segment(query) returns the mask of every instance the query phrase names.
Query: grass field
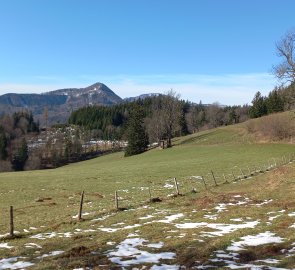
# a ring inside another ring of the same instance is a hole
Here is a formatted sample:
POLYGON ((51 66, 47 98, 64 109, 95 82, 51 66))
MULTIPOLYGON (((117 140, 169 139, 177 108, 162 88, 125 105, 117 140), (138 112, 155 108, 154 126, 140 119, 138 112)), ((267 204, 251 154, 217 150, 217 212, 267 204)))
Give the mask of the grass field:
POLYGON ((0 173, 0 235, 8 232, 8 206, 13 205, 15 209, 15 230, 20 232, 18 239, 3 239, 0 244, 0 268, 15 263, 11 258, 16 257, 15 262, 32 263, 27 265, 28 269, 73 269, 77 268, 92 269, 117 269, 147 266, 147 269, 179 269, 180 266, 198 269, 210 265, 220 268, 227 268, 231 265, 250 267, 254 265, 267 265, 289 269, 295 267, 295 215, 294 181, 295 169, 293 163, 238 181, 233 182, 234 177, 265 169, 288 159, 295 151, 293 145, 285 143, 255 143, 255 139, 246 132, 242 124, 174 139, 174 148, 162 150, 156 149, 137 156, 124 158, 122 153, 116 153, 52 170, 5 173, 0 173), (78 211, 81 190, 85 190, 84 221, 78 222, 74 217, 78 211), (247 241, 241 237, 250 235, 263 241, 265 237, 272 242, 255 246, 247 245, 247 241), (114 193, 117 189, 121 198, 120 207, 126 207, 128 211, 115 212, 114 207, 114 193), (170 196, 175 192, 171 178, 178 178, 182 196, 170 196), (154 197, 161 197, 162 203, 149 203, 148 187, 154 197), (197 176, 203 176, 209 188, 205 190, 203 183, 198 180, 197 176), (215 188, 211 169, 219 185, 215 188), (265 259, 274 259, 272 261, 257 262, 265 259), (192 188, 196 189, 198 193, 191 193, 192 188), (227 179, 231 184, 223 184, 227 179))

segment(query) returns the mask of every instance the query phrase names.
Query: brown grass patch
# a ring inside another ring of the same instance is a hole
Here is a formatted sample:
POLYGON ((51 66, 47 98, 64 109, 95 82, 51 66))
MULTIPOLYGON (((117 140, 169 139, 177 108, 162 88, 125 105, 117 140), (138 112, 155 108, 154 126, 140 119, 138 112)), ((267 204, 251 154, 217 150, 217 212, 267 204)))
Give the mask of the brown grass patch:
POLYGON ((91 252, 90 249, 84 246, 76 246, 78 247, 73 247, 69 252, 69 256, 72 257, 78 257, 85 256, 85 255, 90 253, 91 252))

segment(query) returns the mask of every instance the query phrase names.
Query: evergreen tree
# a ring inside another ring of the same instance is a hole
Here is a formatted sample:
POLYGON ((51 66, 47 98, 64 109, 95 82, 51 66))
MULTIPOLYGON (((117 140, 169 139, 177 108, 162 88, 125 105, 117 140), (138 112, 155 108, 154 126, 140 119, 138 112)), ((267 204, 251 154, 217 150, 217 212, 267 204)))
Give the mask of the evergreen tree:
POLYGON ((255 94, 253 101, 252 99, 252 106, 250 109, 249 114, 251 118, 257 118, 267 114, 267 109, 265 99, 261 94, 259 91, 255 94))
POLYGON ((11 161, 12 167, 15 171, 22 171, 24 168, 26 162, 28 158, 28 147, 25 139, 23 139, 20 146, 17 151, 13 156, 11 161))
POLYGON ((6 137, 4 131, 1 132, 1 125, 0 127, 0 160, 6 160, 7 156, 8 156, 7 151, 7 146, 8 142, 6 137))
POLYGON ((277 90, 275 90, 270 92, 267 99, 266 100, 267 112, 268 114, 278 112, 280 112, 284 110, 284 102, 282 98, 279 94, 277 90))
POLYGON ((126 157, 142 153, 143 152, 147 149, 148 141, 148 140, 143 123, 144 115, 143 111, 141 107, 135 104, 130 114, 127 124, 126 134, 126 138, 128 142, 128 146, 126 147, 125 154, 126 157))

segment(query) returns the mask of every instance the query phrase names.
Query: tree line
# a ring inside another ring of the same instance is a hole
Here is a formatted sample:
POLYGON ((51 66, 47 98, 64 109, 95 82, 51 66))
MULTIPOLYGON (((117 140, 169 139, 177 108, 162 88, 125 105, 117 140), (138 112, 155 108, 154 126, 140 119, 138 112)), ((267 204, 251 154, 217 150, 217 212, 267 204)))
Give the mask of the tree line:
POLYGON ((1 170, 8 170, 9 165, 15 171, 23 170, 25 165, 28 158, 28 148, 26 140, 26 135, 32 133, 39 133, 39 123, 34 121, 32 113, 25 111, 20 112, 15 112, 12 116, 6 115, 0 117, 0 154, 1 170))
POLYGON ((273 90, 266 96, 264 96, 258 91, 255 95, 252 101, 252 105, 249 111, 249 116, 252 118, 256 118, 260 117, 274 113, 292 110, 295 109, 295 83, 289 84, 291 85, 277 87, 273 90))
POLYGON ((136 131, 141 132, 141 137, 146 145, 164 140, 167 142, 167 147, 171 147, 171 141, 173 137, 185 135, 206 129, 226 125, 242 122, 248 119, 249 106, 223 106, 216 104, 205 105, 201 102, 197 104, 183 100, 172 90, 167 93, 168 94, 149 97, 131 102, 110 106, 91 106, 79 109, 73 112, 68 120, 70 124, 82 126, 90 130, 99 137, 103 139, 108 139, 127 140, 129 144, 135 143, 136 131), (143 132, 139 127, 143 127, 143 132))

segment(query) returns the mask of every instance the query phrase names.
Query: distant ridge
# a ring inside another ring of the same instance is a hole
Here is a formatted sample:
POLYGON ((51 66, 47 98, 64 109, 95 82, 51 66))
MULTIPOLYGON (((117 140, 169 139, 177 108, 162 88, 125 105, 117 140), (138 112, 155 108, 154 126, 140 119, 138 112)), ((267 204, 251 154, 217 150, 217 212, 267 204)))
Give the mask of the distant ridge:
POLYGON ((43 121, 43 113, 46 106, 48 109, 48 119, 49 123, 55 123, 57 122, 62 123, 66 122, 69 116, 72 111, 85 106, 94 105, 111 105, 123 102, 123 99, 117 95, 103 83, 98 82, 85 88, 72 88, 60 89, 40 94, 19 94, 11 93, 0 96, 0 115, 5 113, 8 114, 25 109, 32 111, 34 117, 42 123, 43 121))
POLYGON ((124 98, 124 102, 130 102, 135 101, 139 99, 144 99, 150 97, 155 97, 161 95, 160 93, 147 93, 149 94, 144 94, 134 97, 132 97, 124 98))
POLYGON ((32 111, 35 120, 39 120, 42 126, 45 122, 44 113, 46 107, 48 110, 48 124, 59 123, 66 123, 72 111, 86 106, 103 105, 108 106, 118 104, 124 102, 130 102, 138 100, 161 95, 160 93, 153 93, 143 94, 135 97, 121 98, 107 86, 102 83, 98 82, 84 88, 69 88, 59 89, 39 94, 26 94, 8 93, 0 96, 0 116, 4 114, 11 114, 17 111, 26 110, 32 111))

